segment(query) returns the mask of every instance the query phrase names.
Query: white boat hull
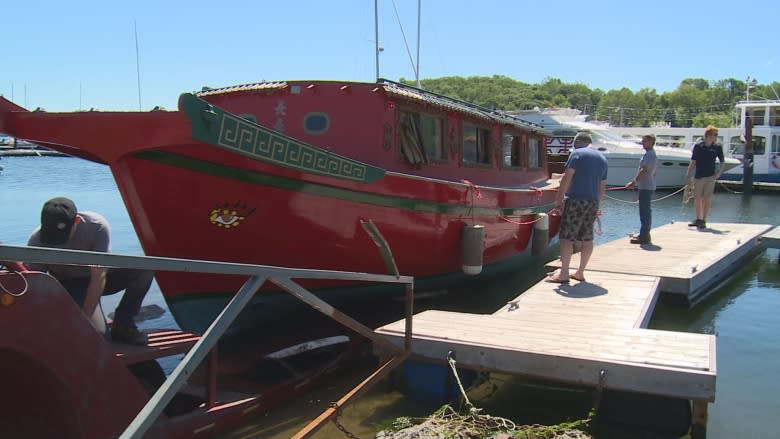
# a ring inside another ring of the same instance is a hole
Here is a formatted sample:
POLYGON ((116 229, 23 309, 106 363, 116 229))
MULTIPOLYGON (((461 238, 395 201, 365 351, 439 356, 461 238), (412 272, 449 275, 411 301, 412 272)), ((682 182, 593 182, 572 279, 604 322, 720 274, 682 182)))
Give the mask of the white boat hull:
MULTIPOLYGON (((656 175, 656 187, 659 189, 672 189, 681 187, 685 185, 685 177, 688 165, 690 160, 679 160, 659 157, 656 175)), ((637 175, 639 161, 641 156, 616 157, 606 154, 608 161, 608 171, 607 186, 623 186, 637 175)))

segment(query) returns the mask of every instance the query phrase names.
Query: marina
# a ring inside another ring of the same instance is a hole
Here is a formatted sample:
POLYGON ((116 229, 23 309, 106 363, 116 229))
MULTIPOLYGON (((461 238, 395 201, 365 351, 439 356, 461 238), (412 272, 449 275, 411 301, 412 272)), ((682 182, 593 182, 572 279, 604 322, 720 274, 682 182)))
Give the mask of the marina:
MULTIPOLYGON (((26 234, 34 224, 40 207, 38 198, 44 199, 51 194, 72 193, 89 205, 99 205, 107 203, 115 203, 118 211, 110 214, 119 229, 129 231, 131 235, 119 234, 117 240, 118 250, 135 252, 139 251, 138 242, 132 234, 132 230, 121 202, 116 191, 112 186, 110 175, 104 168, 73 159, 51 158, 42 157, 38 158, 11 158, 9 164, 14 165, 9 168, 12 172, 3 176, 5 186, 12 191, 6 192, 2 203, 14 203, 17 207, 17 214, 7 222, 4 231, 4 240, 21 243, 26 239, 26 234), (11 199, 7 198, 21 189, 20 182, 17 178, 18 174, 31 178, 36 178, 43 184, 38 190, 44 190, 42 194, 37 191, 30 192, 31 187, 27 189, 27 194, 32 194, 36 201, 28 203, 20 203, 18 198, 11 199), (49 168, 49 164, 60 170, 63 163, 67 167, 61 171, 68 174, 75 173, 79 175, 89 176, 87 180, 88 186, 71 187, 66 178, 64 187, 60 182, 64 180, 54 178, 55 186, 49 188, 47 183, 56 172, 49 168)), ((733 424, 733 411, 741 409, 737 407, 727 408, 731 398, 741 394, 729 381, 734 379, 734 375, 729 376, 730 365, 734 360, 733 354, 725 356, 725 367, 721 364, 724 359, 724 349, 720 346, 724 343, 718 339, 718 385, 716 391, 717 396, 709 411, 708 431, 717 437, 718 432, 727 431, 723 421, 730 426, 733 424), (724 368, 725 370, 725 386, 724 382, 724 368)), ((777 218, 772 212, 771 205, 774 199, 769 197, 758 196, 750 200, 740 197, 727 194, 716 194, 715 208, 713 212, 714 218, 721 222, 745 219, 743 215, 749 214, 755 220, 776 222, 777 218), (765 209, 757 208, 766 205, 765 209)), ((625 235, 629 232, 623 227, 619 226, 621 218, 628 218, 627 224, 635 222, 635 205, 628 203, 620 203, 607 200, 603 208, 605 213, 605 229, 603 235, 598 235, 597 240, 604 244, 621 237, 626 241, 625 235)), ((483 307, 494 304, 499 310, 517 298, 518 291, 529 289, 534 286, 512 288, 514 283, 503 281, 503 287, 494 286, 488 302, 478 301, 463 305, 463 312, 479 311, 483 307), (495 302, 500 299, 508 287, 514 291, 503 300, 503 305, 499 305, 495 302)), ((686 215, 680 216, 679 199, 661 201, 656 204, 655 208, 661 224, 665 223, 678 225, 687 219, 686 215)), ((362 397, 345 408, 341 421, 352 430, 365 434, 365 427, 360 427, 363 414, 354 419, 350 407, 354 404, 358 412, 361 405, 362 397)), ((724 299, 719 296, 712 298, 708 297, 703 299, 701 304, 689 312, 694 320, 703 312, 705 321, 713 303, 719 303, 724 299), (704 311, 697 311, 702 307, 704 311)), ((289 437, 306 425, 301 424, 292 431, 276 435, 262 434, 254 437, 289 437)), ((166 321, 175 326, 168 312, 161 322, 159 319, 149 323, 156 327, 167 327, 166 321)), ((760 422, 751 425, 741 424, 741 428, 751 431, 765 432, 760 422)), ((469 287, 475 296, 487 297, 482 294, 482 290, 489 287, 483 284, 477 287, 469 287)), ((332 437, 329 435, 341 433, 325 427, 322 434, 315 435, 315 437, 332 437)), ((772 348, 759 343, 757 348, 762 349, 762 353, 756 355, 771 355, 772 348)), ((774 267, 763 268, 761 272, 769 270, 766 274, 758 276, 769 276, 768 281, 774 278, 772 274, 777 268, 775 263, 774 267)), ((765 389, 749 391, 751 395, 760 395, 763 390, 771 391, 773 385, 764 385, 765 389)), ((645 315, 645 320, 649 320, 647 329, 654 330, 653 319, 648 311, 645 315)), ((612 193, 614 197, 630 198, 630 192, 624 191, 618 194, 612 193)), ((589 282, 597 283, 602 281, 598 274, 594 277, 589 275, 589 282)), ((749 327, 756 329, 765 327, 760 324, 761 320, 756 321, 754 316, 754 324, 749 327)), ((748 415, 742 415, 749 419, 763 412, 763 408, 748 415)), ((634 314, 630 319, 635 323, 624 322, 620 324, 637 324, 638 314, 634 314)), ((773 308, 771 300, 763 308, 769 313, 773 308)), ((697 325, 687 330, 699 331, 708 331, 697 325)), ((436 304, 419 304, 419 309, 429 308, 436 304)), ((266 418, 262 418, 257 421, 257 425, 266 425, 266 418)), ((766 410, 771 410, 772 402, 767 401, 764 405, 766 410)), ((537 271, 529 271, 525 276, 538 276, 537 271)), ((304 424, 319 414, 315 412, 303 422, 304 424)), ((742 371, 733 371, 732 367, 731 373, 741 377, 742 371)), ((355 384, 353 383, 341 390, 345 393, 355 384)), ((372 395, 366 397, 366 403, 373 403, 372 395)), ((285 410, 281 408, 275 411, 282 417, 285 410)), ((667 309, 665 313, 661 311, 661 316, 669 313, 672 309, 667 309)), ((773 360, 767 358, 766 364, 771 365, 773 360)), ((344 393, 335 395, 334 399, 338 399, 344 393)), ((728 338, 725 351, 729 351, 728 338)), ((658 242, 661 235, 653 239, 658 242)), ((744 263, 749 266, 755 265, 749 262, 744 263)), ((752 437, 763 437, 760 433, 752 437)), ((551 410, 561 410, 560 406, 551 410)), ((691 231, 695 236, 700 233, 691 231)), ((579 314, 574 310, 573 315, 579 314)), ((571 287, 578 287, 575 283, 571 287)), ((594 256, 599 254, 598 249, 594 256)), ((325 411, 323 406, 320 412, 325 411)), ((776 255, 772 259, 776 261, 776 255)), ((109 303, 112 298, 108 297, 109 303)))

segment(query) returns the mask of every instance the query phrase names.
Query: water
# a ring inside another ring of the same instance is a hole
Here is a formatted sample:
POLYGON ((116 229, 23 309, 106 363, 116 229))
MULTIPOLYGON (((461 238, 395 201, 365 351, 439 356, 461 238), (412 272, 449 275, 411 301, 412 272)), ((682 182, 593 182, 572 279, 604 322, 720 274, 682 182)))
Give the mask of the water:
MULTIPOLYGON (((780 269, 777 249, 770 249, 746 264, 717 292, 691 310, 660 302, 651 322, 652 328, 713 334, 717 335, 718 376, 716 400, 709 408, 708 434, 712 437, 741 437, 762 438, 777 437, 774 424, 780 409, 780 380, 775 376, 780 368, 780 344, 776 340, 780 327, 780 269)), ((49 157, 10 157, 3 160, 4 170, 0 175, 0 208, 4 214, 0 229, 0 241, 24 246, 30 233, 38 224, 41 206, 47 199, 62 195, 72 198, 80 209, 101 212, 112 226, 112 251, 140 256, 142 251, 112 177, 106 166, 71 158, 49 157)), ((496 376, 472 396, 473 401, 492 415, 509 417, 519 422, 556 422, 583 414, 591 400, 587 390, 567 388, 551 391, 515 378, 496 376)), ((370 361, 365 364, 352 366, 328 385, 271 412, 227 437, 288 438, 313 419, 371 372, 376 363, 370 361)), ((372 437, 387 420, 399 416, 426 416, 438 407, 413 401, 381 384, 345 408, 340 420, 349 431, 363 438, 372 437)), ((490 313, 542 277, 541 264, 536 264, 505 278, 476 288, 468 287, 451 291, 449 295, 417 303, 417 309, 430 308, 490 313)), ((749 198, 729 193, 716 193, 709 222, 780 224, 777 194, 757 194, 749 198)), ((598 245, 638 231, 637 205, 630 203, 634 193, 612 190, 602 206, 602 233, 595 238, 598 245)), ((652 204, 654 226, 693 219, 693 206, 683 207, 678 194, 652 204)), ((167 311, 162 317, 141 323, 141 327, 175 327, 175 322, 167 311)), ((155 283, 144 304, 156 304, 165 308, 164 301, 155 283)), ((345 437, 330 423, 315 438, 345 437)), ((105 312, 113 311, 120 296, 102 298, 105 312)), ((172 362, 162 366, 170 370, 172 362)), ((655 198, 669 194, 661 192, 655 198)))

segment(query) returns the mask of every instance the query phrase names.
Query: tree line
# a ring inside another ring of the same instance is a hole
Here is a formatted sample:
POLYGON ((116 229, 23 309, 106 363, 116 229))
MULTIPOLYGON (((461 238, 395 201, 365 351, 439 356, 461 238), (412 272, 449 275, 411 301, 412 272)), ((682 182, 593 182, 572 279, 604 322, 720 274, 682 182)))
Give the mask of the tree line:
MULTIPOLYGON (((538 84, 529 84, 501 75, 461 77, 456 76, 422 79, 419 84, 423 89, 497 110, 522 110, 552 108, 575 108, 589 115, 589 120, 604 121, 616 126, 634 126, 639 127, 666 124, 675 127, 704 127, 711 124, 721 127, 735 126, 734 105, 748 96, 748 86, 750 99, 779 99, 780 83, 762 84, 735 79, 709 80, 701 78, 683 79, 675 90, 659 94, 654 88, 643 88, 635 92, 625 87, 606 91, 597 88, 593 89, 582 83, 566 83, 556 78, 548 78, 538 84)), ((415 81, 402 78, 398 82, 414 86, 415 81)))

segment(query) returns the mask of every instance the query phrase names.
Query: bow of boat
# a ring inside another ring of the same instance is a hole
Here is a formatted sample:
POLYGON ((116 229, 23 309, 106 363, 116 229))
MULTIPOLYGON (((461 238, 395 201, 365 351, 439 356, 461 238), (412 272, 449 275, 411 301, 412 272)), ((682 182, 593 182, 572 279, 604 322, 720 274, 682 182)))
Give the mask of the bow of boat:
POLYGON ((54 112, 30 111, 0 96, 0 131, 51 149, 99 163, 112 164, 127 154, 155 148, 160 145, 173 145, 191 140, 189 123, 179 111, 154 110, 146 112, 102 111, 54 112))

